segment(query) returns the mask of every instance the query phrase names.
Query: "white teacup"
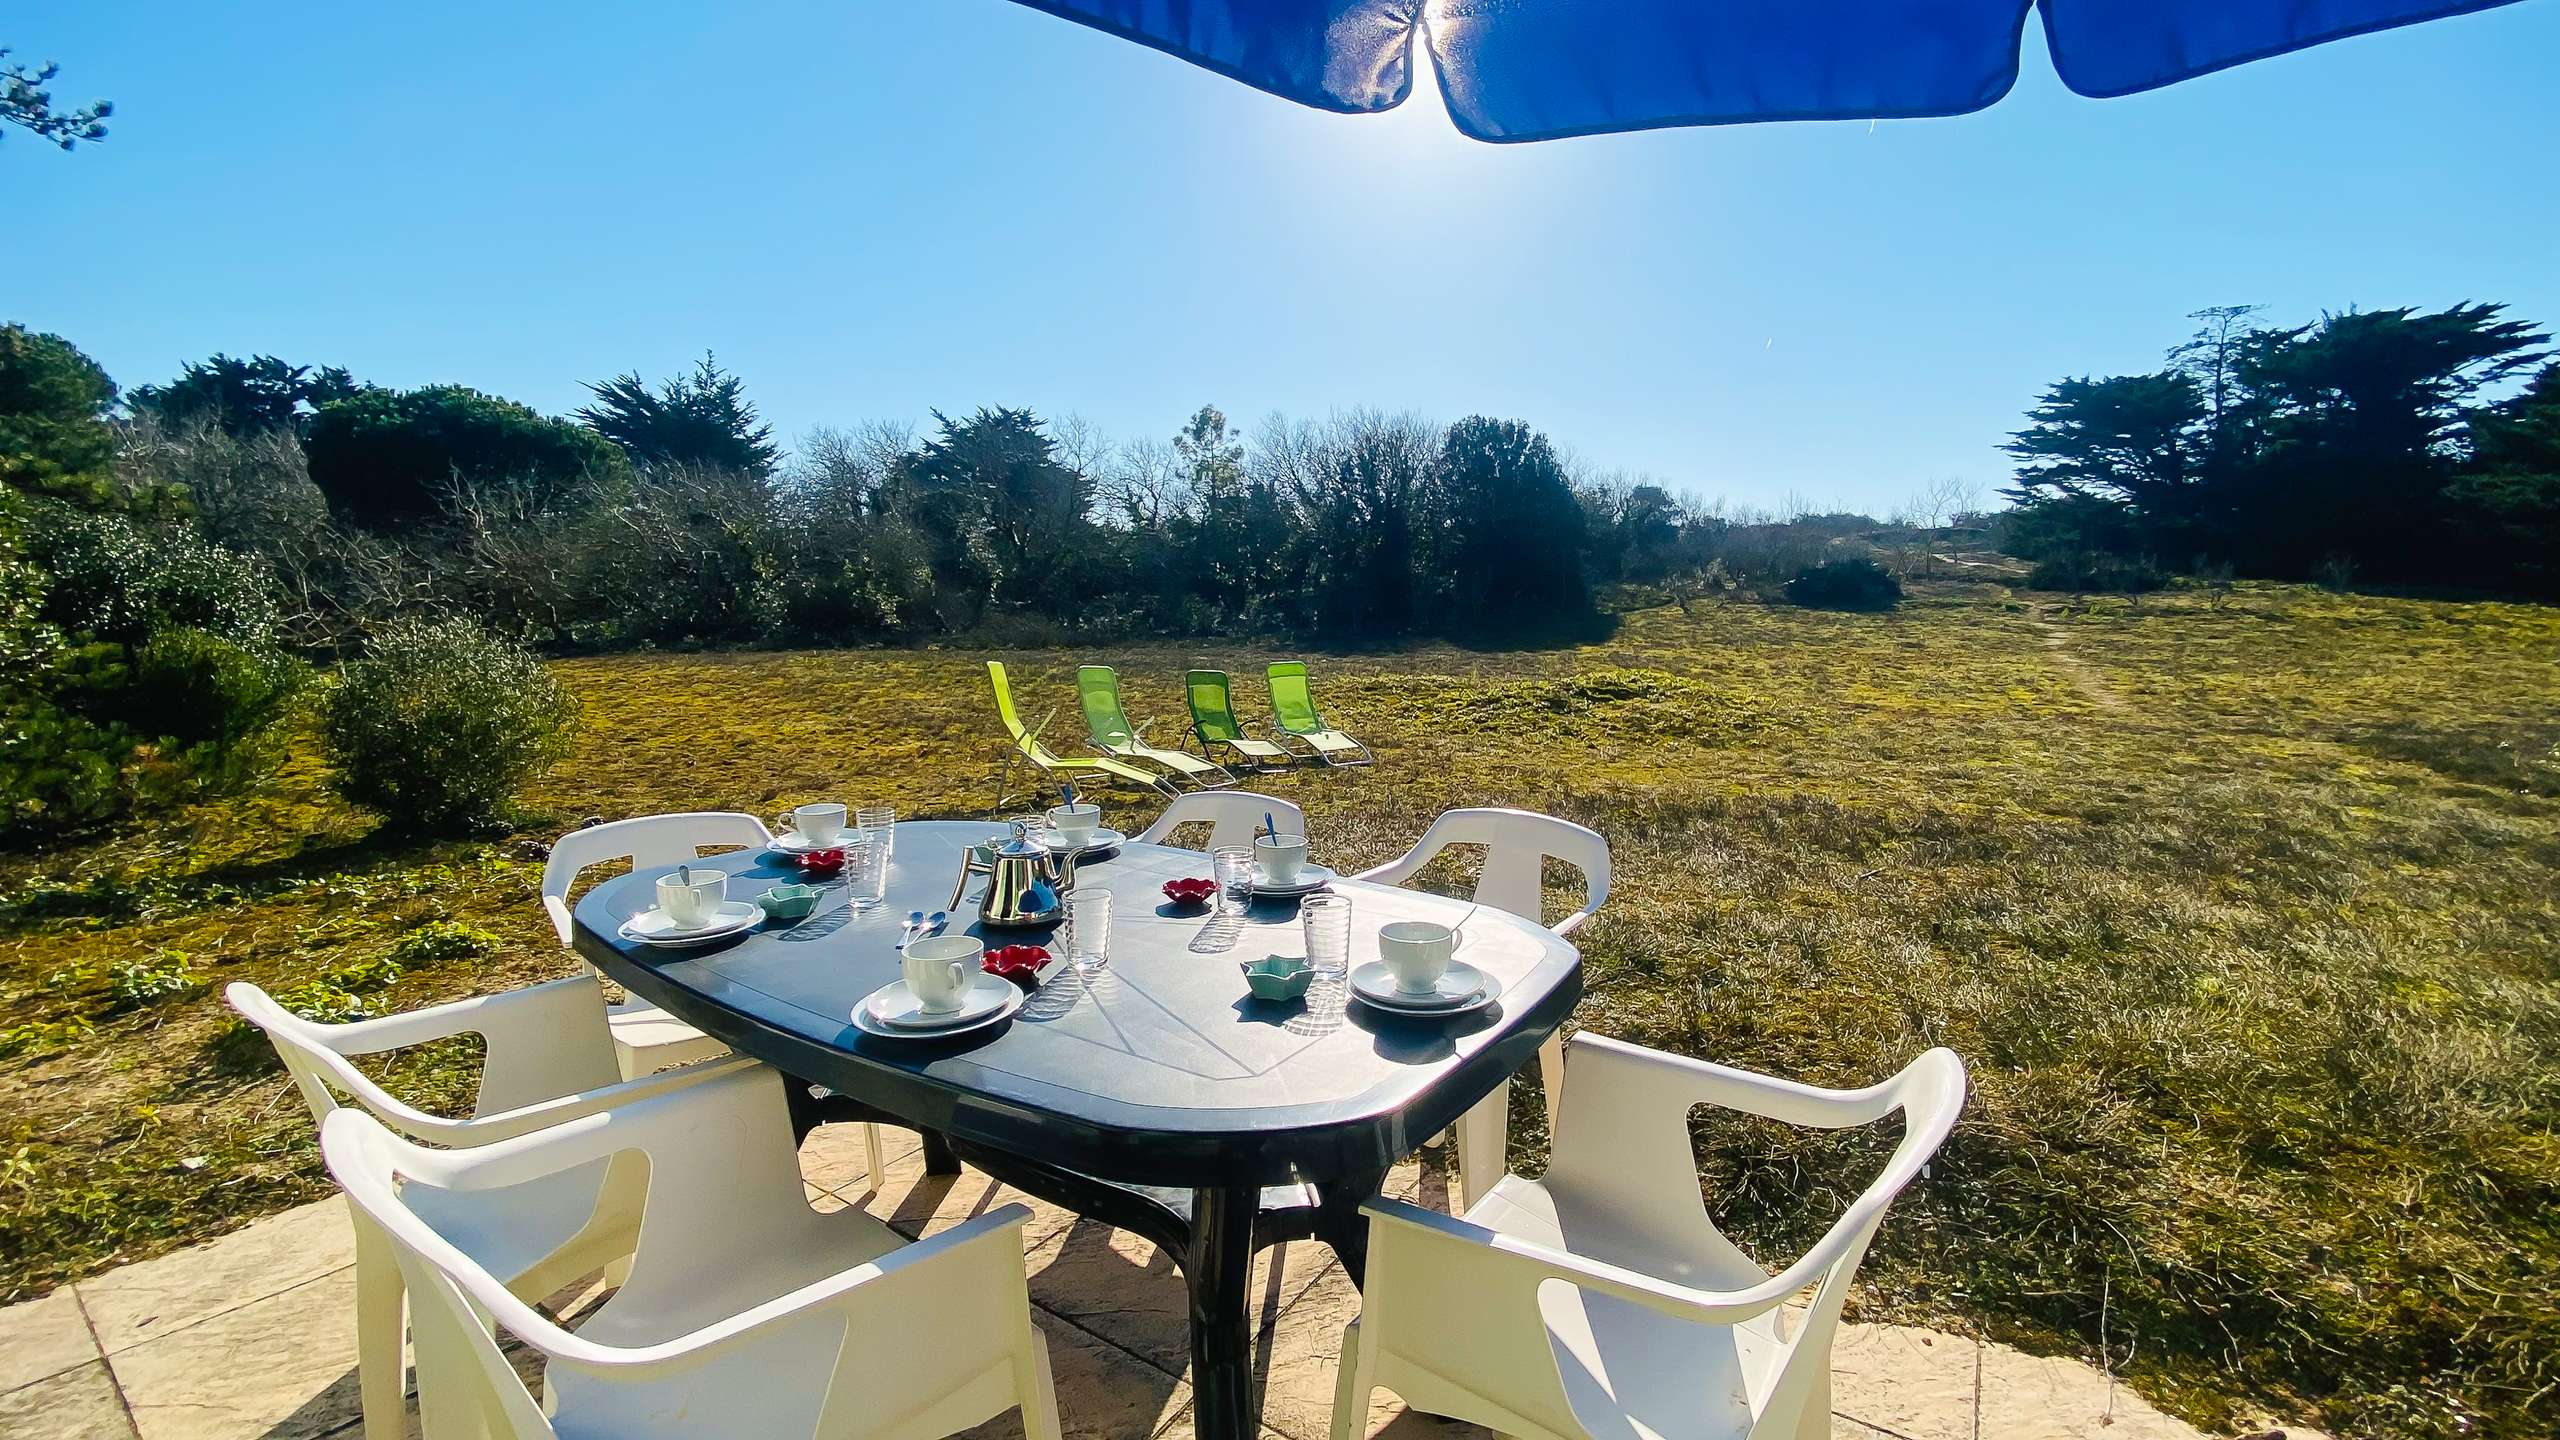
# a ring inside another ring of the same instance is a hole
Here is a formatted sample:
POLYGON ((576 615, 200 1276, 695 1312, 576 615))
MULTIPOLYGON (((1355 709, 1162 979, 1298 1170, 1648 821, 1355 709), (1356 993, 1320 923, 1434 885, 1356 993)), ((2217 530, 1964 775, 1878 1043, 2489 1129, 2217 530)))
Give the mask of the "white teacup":
POLYGON ((1046 812, 1046 817, 1054 831, 1069 844, 1081 847, 1087 842, 1099 826, 1101 812, 1097 805, 1079 804, 1056 806, 1046 812))
POLYGON ((810 845, 822 848, 834 845, 844 831, 848 812, 845 805, 838 803, 819 803, 799 806, 781 817, 781 825, 787 834, 796 834, 810 845))
POLYGON ((1264 878, 1274 886, 1288 886, 1294 883, 1307 857, 1308 845, 1304 835, 1258 835, 1254 841, 1256 859, 1264 878))
POLYGON ((1424 921, 1400 921, 1382 926, 1379 937, 1379 952, 1402 993, 1417 995, 1430 994, 1448 969, 1455 949, 1456 933, 1450 926, 1424 921))
POLYGON ((925 938, 911 942, 902 954, 903 978, 926 1012, 945 1014, 958 1009, 980 970, 983 947, 980 941, 962 935, 925 938))
POLYGON ((681 877, 681 872, 661 876, 655 884, 659 906, 678 927, 690 928, 705 924, 723 901, 728 877, 725 872, 706 868, 693 868, 690 884, 681 877))

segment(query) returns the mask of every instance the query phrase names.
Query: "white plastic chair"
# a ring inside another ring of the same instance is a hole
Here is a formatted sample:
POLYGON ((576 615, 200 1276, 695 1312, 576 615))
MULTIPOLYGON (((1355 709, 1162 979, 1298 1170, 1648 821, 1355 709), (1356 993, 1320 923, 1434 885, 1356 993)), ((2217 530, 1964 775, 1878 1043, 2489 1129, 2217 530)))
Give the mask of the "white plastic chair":
POLYGON ((1384 1385, 1415 1409, 1481 1424, 1526 1440, 1644 1436, 1667 1440, 1816 1440, 1830 1435, 1830 1349, 1851 1280, 1891 1201, 1927 1164, 1956 1121, 1965 1092, 1965 1070, 1953 1051, 1933 1048, 1886 1082, 1859 1091, 1817 1088, 1645 1049, 1584 1032, 1573 1038, 1573 1079, 1544 1181, 1507 1176, 1459 1219, 1383 1198, 1369 1201, 1370 1236, 1361 1315, 1345 1331, 1333 1433, 1340 1440, 1361 1435, 1372 1389, 1384 1385), (1837 1130, 1902 1112, 1904 1135, 1880 1173, 1811 1249, 1774 1277, 1732 1244, 1706 1215, 1688 1129, 1692 1106, 1710 1104, 1791 1124, 1837 1130), (1785 1326, 1781 1307, 1810 1286, 1810 1305, 1785 1326))
MULTIPOLYGON (((552 844, 541 885, 543 902, 563 947, 571 946, 574 929, 568 892, 585 868, 627 859, 636 870, 691 863, 708 847, 762 849, 775 838, 761 819, 741 812, 689 812, 631 818, 571 831, 552 844)), ((637 996, 610 1007, 609 1019, 622 1071, 627 1076, 727 1053, 718 1041, 637 996)), ((868 1177, 874 1192, 885 1186, 885 1157, 877 1124, 861 1124, 868 1177)))
MULTIPOLYGON (((606 1024, 603 992, 592 976, 576 977, 368 1021, 326 1025, 291 1014, 255 985, 235 982, 224 992, 231 1007, 268 1036, 315 1117, 324 1127, 344 1097, 412 1138, 451 1148, 483 1147, 752 1064, 744 1058, 721 1058, 632 1080, 622 1080, 606 1024), (473 1114, 457 1119, 423 1112, 395 1097, 354 1066, 349 1059, 468 1034, 480 1036, 486 1049, 473 1114)), ((410 1202, 423 1213, 442 1217, 454 1244, 521 1293, 538 1298, 587 1273, 616 1266, 637 1246, 641 1172, 628 1164, 598 1164, 456 1207, 450 1195, 418 1190, 410 1202)), ((397 1266, 377 1231, 357 1222, 357 1317, 360 1387, 368 1440, 399 1440, 403 1435, 402 1288, 397 1266)))
MULTIPOLYGON (((1443 812, 1407 854, 1353 878, 1384 884, 1403 884, 1451 845, 1476 844, 1486 849, 1473 900, 1544 925, 1543 862, 1552 857, 1576 867, 1583 875, 1585 895, 1581 906, 1548 927, 1559 937, 1569 935, 1601 907, 1610 892, 1611 864, 1607 840, 1589 827, 1534 812, 1501 808, 1470 808, 1443 812)), ((1508 1082, 1463 1116, 1457 1128, 1462 1205, 1480 1197, 1507 1165, 1508 1082)), ((1560 1030, 1541 1043, 1538 1063, 1551 1129, 1560 1113, 1564 1080, 1564 1041, 1560 1030)))
POLYGON ((1162 844, 1182 824, 1207 821, 1212 828, 1206 849, 1226 845, 1248 845, 1268 814, 1282 826, 1284 833, 1306 834, 1303 810, 1292 802, 1250 792, 1214 791, 1189 793, 1175 798, 1155 821, 1133 839, 1140 844, 1162 844))
MULTIPOLYGON (((627 859, 637 869, 693 862, 708 847, 760 848, 772 843, 771 831, 758 817, 737 812, 695 812, 641 817, 592 826, 565 834, 552 844, 541 885, 543 903, 563 947, 571 945, 574 927, 567 894, 581 872, 596 865, 627 859)), ((723 1054, 722 1044, 634 995, 611 1009, 611 1024, 625 1075, 723 1054)))
POLYGON ((695 1440, 805 1436, 922 1440, 964 1429, 1019 1406, 1028 1440, 1059 1440, 1047 1346, 1031 1322, 1023 1255, 1024 1205, 1007 1205, 913 1245, 859 1209, 820 1215, 805 1203, 779 1075, 750 1066, 652 1099, 473 1151, 439 1151, 408 1144, 354 1111, 331 1116, 321 1140, 329 1171, 393 1252, 414 1298, 421 1419, 425 1435, 511 1440, 695 1440), (451 1239, 445 1225, 412 1203, 423 1186, 465 1202, 628 1160, 646 1175, 639 1244, 623 1285, 572 1332, 548 1319, 451 1239), (545 1356, 544 1395, 537 1401, 500 1349, 493 1325, 545 1356))

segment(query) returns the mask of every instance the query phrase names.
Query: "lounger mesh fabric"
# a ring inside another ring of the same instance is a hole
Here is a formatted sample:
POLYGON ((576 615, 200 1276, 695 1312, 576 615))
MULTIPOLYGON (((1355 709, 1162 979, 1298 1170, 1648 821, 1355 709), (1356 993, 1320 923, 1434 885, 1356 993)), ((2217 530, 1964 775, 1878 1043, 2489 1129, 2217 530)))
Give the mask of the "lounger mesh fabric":
POLYGON ((1302 734, 1327 729, 1314 705, 1305 667, 1301 663, 1286 662, 1271 665, 1266 674, 1275 715, 1283 729, 1302 734))
POLYGON ((1122 743, 1134 739, 1134 729, 1127 719, 1118 693, 1116 674, 1106 667, 1082 666, 1076 674, 1079 696, 1091 736, 1099 743, 1122 743))
POLYGON ((1193 671, 1186 673, 1186 688, 1190 711, 1199 737, 1206 743, 1227 743, 1242 739, 1241 727, 1234 717, 1230 699, 1228 678, 1224 672, 1193 671))
POLYGON ((1457 126, 1480 140, 1515 141, 1658 127, 1794 119, 1938 116, 1966 113, 1997 102, 2015 82, 2029 17, 2037 13, 2058 74, 2072 90, 2094 97, 2120 96, 2347 36, 2503 5, 2514 0, 1022 0, 1018 2, 1149 45, 1285 98, 1336 112, 1376 112, 1400 104, 1413 89, 1413 40, 1425 38, 1457 126))

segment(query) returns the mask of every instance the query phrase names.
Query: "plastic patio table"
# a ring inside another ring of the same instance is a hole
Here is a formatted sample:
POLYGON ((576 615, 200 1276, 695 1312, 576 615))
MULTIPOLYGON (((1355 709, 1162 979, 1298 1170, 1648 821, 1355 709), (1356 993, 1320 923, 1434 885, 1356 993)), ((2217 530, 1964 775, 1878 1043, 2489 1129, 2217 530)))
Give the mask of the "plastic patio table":
MULTIPOLYGON (((575 948, 621 985, 789 1077, 796 1112, 815 1122, 814 1084, 868 1113, 924 1131, 933 1168, 949 1170, 956 1156, 1063 1208, 1145 1236, 1177 1259, 1189 1296, 1196 1433, 1211 1440, 1249 1440, 1256 1432, 1248 1290, 1253 1254, 1268 1245, 1311 1236, 1331 1245, 1355 1283, 1362 1279, 1366 1232, 1358 1211, 1394 1164, 1506 1082, 1571 1011, 1582 990, 1578 952, 1540 925, 1466 901, 1341 879, 1333 887, 1353 900, 1351 963, 1373 958, 1379 926, 1403 918, 1463 925, 1460 955, 1499 981, 1499 1002, 1468 1016, 1439 1020, 1385 1016, 1320 980, 1304 1002, 1274 1004, 1249 997, 1239 964, 1271 953, 1304 954, 1295 901, 1257 901, 1241 918, 1175 911, 1159 889, 1164 880, 1210 873, 1205 854, 1133 843, 1077 870, 1075 885, 1112 891, 1110 963, 1089 978, 1060 963, 1014 1018, 997 1027, 943 1040, 880 1039, 851 1026, 851 1009, 900 974, 896 946, 906 912, 944 908, 967 846, 1006 833, 990 822, 900 822, 883 905, 856 914, 838 882, 808 918, 693 951, 653 949, 618 939, 621 922, 653 903, 654 868, 598 884, 576 906, 575 948)), ((782 856, 742 850, 696 862, 731 872, 733 899, 798 876, 782 856)), ((976 880, 948 929, 998 943, 1048 943, 1051 931, 974 926, 976 880)))

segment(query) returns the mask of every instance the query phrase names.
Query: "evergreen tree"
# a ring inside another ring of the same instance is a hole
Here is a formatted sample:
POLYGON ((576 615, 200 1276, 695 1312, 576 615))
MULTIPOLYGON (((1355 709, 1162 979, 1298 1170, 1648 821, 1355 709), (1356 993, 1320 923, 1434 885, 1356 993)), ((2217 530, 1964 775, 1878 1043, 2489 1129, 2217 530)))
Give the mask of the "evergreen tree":
POLYGON ((1590 614, 1590 595, 1581 567, 1584 514, 1549 440, 1522 422, 1470 416, 1447 428, 1435 465, 1436 537, 1431 548, 1434 572, 1449 597, 1448 627, 1458 633, 1492 634, 1551 631, 1579 623, 1590 614))
POLYGON ((598 402, 575 412, 576 418, 598 434, 620 445, 635 463, 643 467, 686 466, 737 471, 761 479, 771 478, 781 458, 769 425, 762 423, 753 404, 744 398, 741 379, 720 369, 708 351, 691 374, 668 378, 653 393, 634 371, 588 387, 598 402))
POLYGON ((29 492, 102 505, 110 497, 104 475, 113 451, 113 436, 105 418, 116 400, 116 387, 101 367, 61 336, 34 332, 15 323, 0 326, 0 483, 29 492))
POLYGON ((243 360, 218 353, 205 362, 186 362, 179 377, 165 386, 141 385, 129 393, 128 403, 135 412, 151 414, 176 430, 202 422, 241 439, 272 431, 298 431, 321 406, 356 395, 362 388, 344 368, 297 366, 266 354, 243 360))

